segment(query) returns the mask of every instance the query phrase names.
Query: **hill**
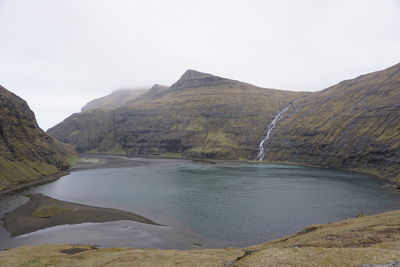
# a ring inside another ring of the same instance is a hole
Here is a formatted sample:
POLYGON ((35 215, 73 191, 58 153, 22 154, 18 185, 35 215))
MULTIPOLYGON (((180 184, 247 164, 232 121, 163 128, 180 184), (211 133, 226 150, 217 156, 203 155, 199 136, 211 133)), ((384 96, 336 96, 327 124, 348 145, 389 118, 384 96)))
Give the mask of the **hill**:
POLYGON ((303 96, 307 93, 262 88, 245 83, 191 70, 188 70, 178 81, 168 88, 155 86, 123 107, 112 109, 98 109, 74 114, 56 126, 48 130, 49 134, 61 141, 71 144, 80 152, 125 153, 136 155, 169 155, 202 158, 252 159, 256 156, 258 144, 265 130, 266 123, 270 121, 277 110, 283 107, 293 100, 303 96))
POLYGON ((387 69, 344 81, 336 85, 319 92, 313 93, 295 102, 278 124, 266 146, 267 151, 266 159, 272 161, 287 162, 307 165, 354 170, 369 173, 388 178, 396 182, 400 182, 400 63, 387 69))
POLYGON ((75 114, 47 132, 64 142, 74 145, 81 152, 124 153, 135 155, 168 155, 201 158, 238 159, 252 159, 256 157, 259 143, 266 131, 268 123, 272 122, 279 112, 287 108, 277 120, 269 138, 264 145, 266 153, 265 160, 276 162, 353 170, 367 173, 387 178, 394 182, 400 182, 400 63, 390 68, 345 81, 324 90, 312 93, 302 93, 261 88, 245 83, 191 70, 187 71, 178 81, 168 88, 155 86, 122 107, 114 109, 98 109, 75 114))
POLYGON ((0 190, 8 189, 22 183, 38 180, 45 176, 54 174, 67 169, 69 165, 65 158, 68 146, 58 143, 40 129, 36 121, 34 113, 30 109, 26 102, 0 85, 0 184, 0 190))

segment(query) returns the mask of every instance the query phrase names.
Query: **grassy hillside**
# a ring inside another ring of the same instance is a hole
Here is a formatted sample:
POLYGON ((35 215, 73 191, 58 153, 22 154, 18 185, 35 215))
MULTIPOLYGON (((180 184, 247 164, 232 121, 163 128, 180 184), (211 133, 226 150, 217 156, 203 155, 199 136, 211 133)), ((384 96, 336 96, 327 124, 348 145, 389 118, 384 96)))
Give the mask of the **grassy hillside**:
POLYGON ((62 141, 73 145, 80 151, 126 153, 137 155, 179 155, 202 158, 254 159, 257 153, 257 146, 265 130, 266 124, 270 121, 277 110, 283 107, 294 99, 304 96, 304 93, 267 89, 240 82, 190 70, 169 88, 155 86, 126 106, 112 110, 94 110, 73 115, 58 125, 50 129, 47 133, 62 141))
POLYGON ((400 183, 400 63, 385 70, 372 73, 350 80, 344 81, 323 91, 317 92, 297 101, 285 117, 281 120, 270 141, 267 145, 267 160, 279 161, 326 167, 357 170, 385 177, 400 183))
POLYGON ((0 86, 0 183, 0 191, 22 183, 37 180, 47 175, 54 174, 62 170, 67 169, 69 165, 65 158, 67 153, 64 145, 58 144, 49 136, 44 133, 38 126, 34 114, 29 108, 26 102, 11 92, 0 86))
POLYGON ((0 252, 0 261, 3 266, 116 266, 264 266, 308 266, 312 267, 333 266, 353 267, 362 264, 382 264, 400 261, 400 234, 399 230, 400 220, 400 210, 371 216, 366 216, 323 225, 312 225, 307 227, 300 233, 255 246, 246 248, 179 250, 137 249, 131 248, 99 248, 87 245, 47 245, 25 246, 0 252))

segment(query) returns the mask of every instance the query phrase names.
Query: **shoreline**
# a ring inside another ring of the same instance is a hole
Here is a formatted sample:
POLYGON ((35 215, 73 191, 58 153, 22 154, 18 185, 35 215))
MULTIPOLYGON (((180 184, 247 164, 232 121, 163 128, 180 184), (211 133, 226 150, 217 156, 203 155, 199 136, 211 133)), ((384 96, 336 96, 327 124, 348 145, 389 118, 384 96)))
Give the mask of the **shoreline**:
POLYGON ((92 158, 100 160, 94 163, 83 162, 79 162, 68 169, 63 171, 58 172, 50 175, 44 176, 37 180, 32 181, 15 185, 9 188, 0 191, 0 199, 13 194, 23 191, 32 187, 49 183, 53 182, 64 176, 70 174, 71 172, 95 169, 111 168, 130 167, 150 165, 150 163, 143 161, 139 161, 133 160, 129 156, 125 155, 118 155, 106 154, 102 155, 96 154, 82 154, 83 158, 92 158), (115 158, 115 159, 110 160, 110 158, 115 158))
MULTIPOLYGON (((385 182, 383 186, 389 190, 393 191, 398 194, 400 194, 400 182, 394 181, 389 178, 370 172, 357 169, 346 169, 323 166, 313 165, 304 163, 300 163, 284 161, 273 161, 239 160, 241 159, 234 160, 214 159, 175 157, 166 156, 158 155, 140 155, 118 154, 82 154, 82 155, 95 158, 98 157, 105 159, 101 157, 117 157, 121 159, 125 158, 129 160, 138 159, 165 159, 186 160, 196 162, 200 162, 212 164, 219 164, 228 163, 237 164, 241 163, 258 164, 278 164, 290 166, 298 166, 332 170, 349 172, 367 175, 375 178, 379 180, 385 182)), ((118 166, 118 162, 117 164, 110 163, 109 166, 100 164, 96 166, 83 166, 79 168, 73 168, 78 165, 73 166, 70 170, 73 171, 90 169, 103 168, 107 168, 130 167, 128 166, 118 166)), ((143 160, 144 165, 149 165, 152 163, 144 162, 143 160)))
POLYGON ((376 266, 371 264, 383 264, 381 266, 396 266, 400 260, 399 244, 400 233, 397 228, 400 223, 400 211, 393 211, 374 215, 357 217, 325 224, 311 225, 305 227, 303 231, 263 243, 242 248, 231 247, 220 249, 186 249, 180 250, 119 247, 104 248, 91 244, 56 244, 26 245, 0 252, 0 260, 8 266, 22 265, 28 262, 50 265, 58 264, 69 266, 95 266, 99 265, 110 266, 130 266, 134 265, 143 266, 201 266, 335 266, 376 266))
MULTIPOLYGON (((324 224, 306 226, 302 232, 283 236, 277 239, 244 247, 213 249, 208 248, 200 249, 180 249, 176 250, 164 249, 147 249, 119 248, 119 246, 88 248, 83 245, 52 245, 19 246, 0 253, 0 258, 7 260, 9 250, 13 255, 9 257, 14 257, 15 253, 26 248, 29 253, 25 252, 20 255, 22 263, 32 259, 37 259, 39 250, 47 252, 39 257, 45 259, 48 253, 55 253, 60 261, 70 261, 72 258, 62 251, 77 248, 77 256, 82 258, 73 263, 79 264, 98 258, 98 263, 109 260, 108 257, 112 257, 113 252, 123 250, 123 257, 129 257, 130 262, 139 263, 155 260, 152 264, 175 262, 185 260, 189 265, 209 260, 217 263, 221 266, 245 266, 250 265, 255 261, 260 261, 276 259, 271 265, 287 260, 288 255, 293 258, 292 262, 297 263, 300 259, 305 264, 321 257, 321 264, 325 262, 324 254, 330 259, 333 257, 338 265, 348 266, 342 263, 360 264, 365 263, 385 263, 395 259, 400 260, 397 255, 398 250, 400 209, 373 215, 365 215, 361 214, 355 218, 346 219, 324 224), (135 253, 148 253, 146 259, 139 258, 134 260, 129 256, 135 253), (201 260, 196 260, 196 255, 205 254, 201 260), (163 254, 163 259, 159 262, 159 254, 163 254), (188 254, 185 258, 180 254, 188 254), (376 255, 374 259, 368 255, 376 255), (89 255, 98 255, 90 258, 89 255)), ((86 170, 90 169, 113 168, 132 166, 142 166, 161 163, 162 161, 149 162, 145 164, 145 160, 138 158, 133 160, 125 155, 86 155, 87 158, 102 158, 98 161, 88 161, 77 168, 78 164, 67 172, 86 170), (111 158, 116 160, 107 160, 111 158)), ((245 161, 219 161, 214 163, 240 164, 245 161)), ((124 262, 124 259, 113 258, 112 263, 124 262)), ((272 162, 247 162, 257 164, 267 164, 272 162)), ((271 164, 296 165, 275 162, 271 164)), ((97 208, 80 204, 76 204, 84 207, 97 208)), ((69 204, 75 205, 75 203, 60 201, 69 204)), ((102 208, 98 208, 100 213, 104 212, 102 208)), ((88 244, 96 244, 94 241, 88 244)))
POLYGON ((10 188, 3 190, 0 191, 0 199, 13 194, 23 191, 31 187, 41 185, 55 181, 64 176, 69 174, 71 171, 71 167, 70 169, 53 174, 46 176, 43 177, 38 180, 33 181, 16 185, 10 188))
POLYGON ((367 175, 375 178, 379 180, 384 182, 384 183, 383 187, 388 189, 398 194, 400 194, 400 182, 394 181, 386 177, 371 172, 359 170, 360 169, 347 169, 337 168, 322 166, 313 165, 304 163, 300 163, 284 161, 264 161, 260 163, 279 164, 290 166, 301 166, 313 168, 327 169, 339 171, 343 171, 350 172, 367 175))
MULTIPOLYGON (((94 154, 80 154, 81 161, 72 167, 67 171, 62 172, 52 175, 40 180, 31 182, 12 188, 0 192, 0 197, 2 197, 22 191, 34 186, 53 182, 63 176, 76 171, 81 171, 95 169, 114 168, 133 167, 148 166, 162 164, 166 164, 167 160, 172 160, 168 163, 171 164, 187 161, 195 161, 213 164, 241 164, 245 163, 252 164, 281 164, 291 166, 305 166, 307 165, 292 164, 285 162, 249 161, 237 160, 199 160, 179 158, 164 157, 160 156, 140 157, 135 157, 127 155, 116 155, 94 154)), ((398 194, 399 191, 392 187, 388 186, 386 182, 381 186, 398 194)), ((384 180, 374 175, 369 175, 375 179, 384 180)), ((310 166, 314 168, 327 169, 327 168, 322 167, 310 166)), ((345 170, 339 170, 348 172, 361 173, 359 172, 345 170)), ((90 220, 86 222, 94 222, 96 221, 90 220)))
POLYGON ((94 169, 116 168, 129 167, 134 167, 150 165, 152 163, 144 161, 139 158, 133 158, 126 155, 89 154, 80 154, 80 161, 75 165, 70 168, 70 172, 80 171, 94 169))
POLYGON ((36 181, 26 183, 6 190, 0 191, 0 198, 4 195, 22 190, 26 188, 51 182, 56 180, 72 172, 85 170, 111 168, 131 167, 151 165, 154 164, 145 160, 178 160, 208 163, 211 164, 219 164, 228 163, 237 164, 241 163, 258 164, 278 164, 290 166, 298 166, 333 170, 350 172, 368 175, 385 182, 384 187, 400 194, 400 182, 394 181, 384 176, 374 173, 357 169, 347 169, 315 165, 297 162, 279 161, 272 161, 264 160, 264 161, 233 159, 212 159, 168 156, 158 155, 141 155, 119 154, 95 154, 86 153, 84 154, 79 154, 80 160, 78 163, 72 166, 68 170, 47 176, 43 179, 36 181), (98 160, 98 162, 81 162, 81 159, 98 160), (56 178, 52 177, 54 176, 59 176, 56 178))
MULTIPOLYGON (((400 181, 394 181, 387 177, 371 172, 367 170, 357 169, 349 169, 333 167, 309 164, 300 162, 280 161, 276 161, 264 160, 260 161, 256 160, 240 159, 214 159, 196 158, 174 157, 158 155, 137 155, 119 154, 115 156, 124 156, 129 158, 142 157, 152 159, 175 159, 188 160, 196 162, 201 162, 213 164, 234 163, 264 164, 277 164, 289 166, 295 166, 315 168, 349 172, 367 175, 375 178, 384 182, 383 187, 395 192, 395 193, 400 194, 400 181)), ((102 154, 105 155, 114 155, 112 154, 102 154)))

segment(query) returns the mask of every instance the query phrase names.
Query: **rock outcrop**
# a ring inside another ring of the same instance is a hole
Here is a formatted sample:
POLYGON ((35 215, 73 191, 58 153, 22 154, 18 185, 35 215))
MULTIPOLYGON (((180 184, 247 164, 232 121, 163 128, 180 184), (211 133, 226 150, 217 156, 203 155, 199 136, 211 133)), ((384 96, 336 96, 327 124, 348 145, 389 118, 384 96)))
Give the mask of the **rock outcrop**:
POLYGON ((70 167, 65 158, 67 153, 65 145, 58 143, 40 129, 36 121, 34 113, 30 109, 26 102, 0 85, 0 190, 7 189, 22 183, 34 181, 49 175, 57 173, 70 167))

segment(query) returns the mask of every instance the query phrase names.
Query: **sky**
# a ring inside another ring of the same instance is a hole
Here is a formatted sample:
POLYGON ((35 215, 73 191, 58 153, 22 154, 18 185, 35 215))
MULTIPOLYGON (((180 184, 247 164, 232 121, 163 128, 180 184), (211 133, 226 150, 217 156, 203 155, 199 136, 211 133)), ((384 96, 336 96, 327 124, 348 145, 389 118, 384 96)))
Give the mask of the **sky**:
POLYGON ((261 87, 303 91, 315 91, 323 89, 343 80, 350 79, 369 72, 384 69, 400 62, 400 0, 201 0, 34 0, 0 0, 0 84, 26 100, 35 113, 39 124, 45 130, 55 125, 73 113, 78 112, 83 105, 92 99, 106 95, 117 89, 151 87, 154 83, 172 85, 188 68, 254 84, 261 87))

